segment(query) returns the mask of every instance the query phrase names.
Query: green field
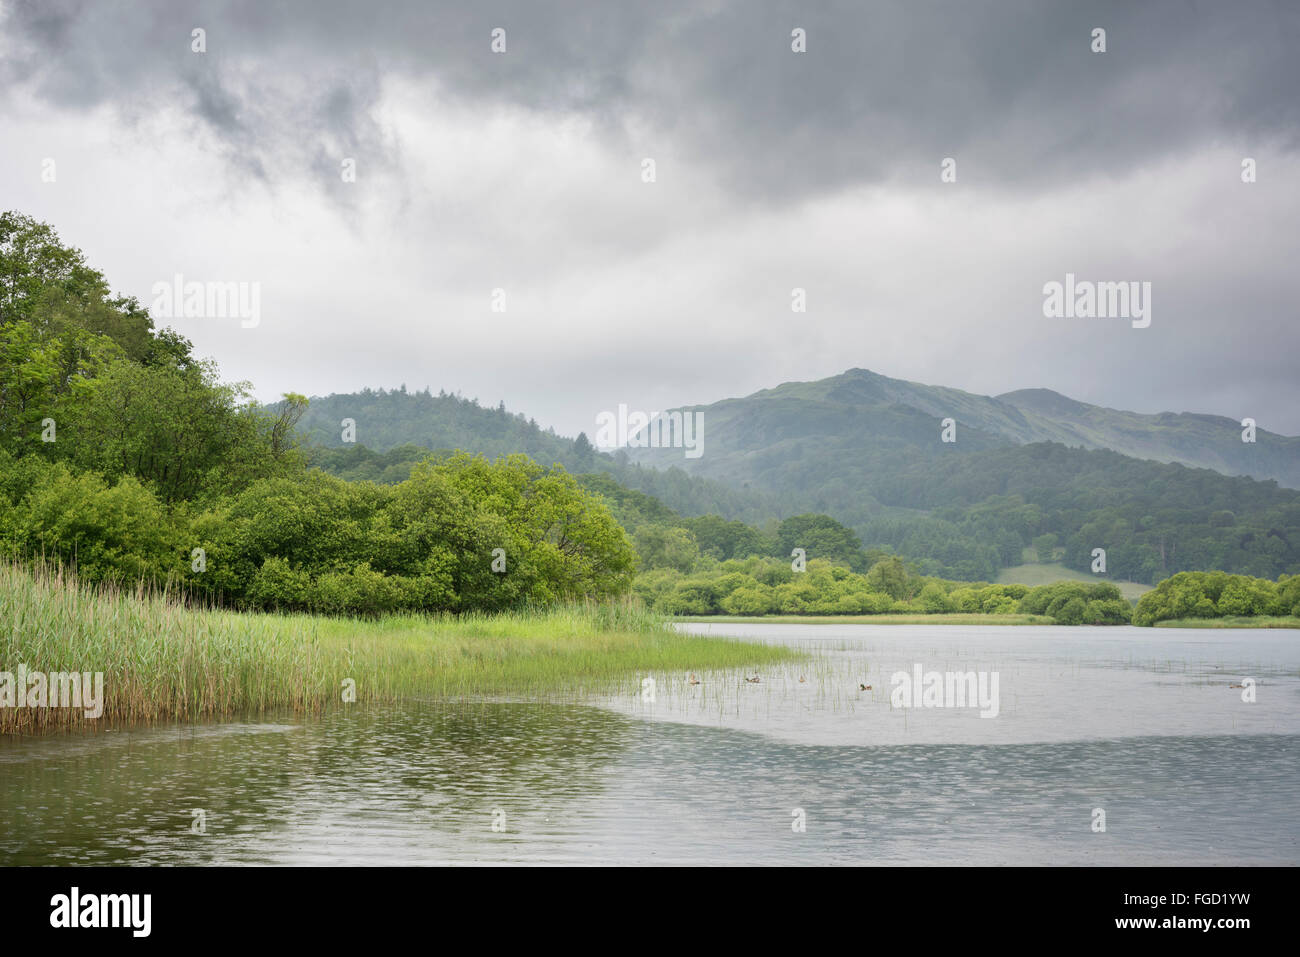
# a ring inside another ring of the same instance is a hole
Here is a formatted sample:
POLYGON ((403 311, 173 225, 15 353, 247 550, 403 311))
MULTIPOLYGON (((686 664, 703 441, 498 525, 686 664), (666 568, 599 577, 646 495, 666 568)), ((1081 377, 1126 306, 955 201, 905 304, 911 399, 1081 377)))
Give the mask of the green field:
POLYGON ((747 667, 801 657, 791 649, 723 638, 681 635, 664 620, 630 604, 570 605, 532 613, 437 617, 407 615, 370 619, 343 619, 304 615, 253 614, 185 608, 172 599, 106 588, 89 589, 60 573, 33 572, 0 561, 0 671, 103 673, 104 709, 100 719, 86 719, 78 708, 0 707, 0 734, 134 722, 196 720, 277 710, 316 711, 343 704, 345 681, 354 682, 356 703, 392 701, 411 696, 466 697, 501 694, 568 695, 609 690, 636 676, 747 667))
POLYGON ((1115 580, 1070 569, 1059 563, 1028 563, 1003 569, 997 576, 996 582, 1000 584, 1022 584, 1034 586, 1050 584, 1060 581, 1078 581, 1093 584, 1100 582, 1110 582, 1118 587, 1123 597, 1131 601, 1138 599, 1146 592, 1151 590, 1153 586, 1127 581, 1115 580))

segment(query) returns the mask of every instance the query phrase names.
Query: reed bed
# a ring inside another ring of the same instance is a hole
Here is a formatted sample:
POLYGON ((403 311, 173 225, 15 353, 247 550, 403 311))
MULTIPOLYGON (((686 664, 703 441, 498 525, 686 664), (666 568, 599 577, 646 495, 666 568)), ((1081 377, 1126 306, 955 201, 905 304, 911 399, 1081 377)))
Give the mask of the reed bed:
POLYGON ((1188 628, 1211 629, 1243 628, 1250 629, 1300 629, 1300 617, 1292 616, 1231 616, 1208 619, 1198 618, 1163 620, 1154 623, 1155 628, 1188 628))
POLYGON ((87 719, 80 708, 0 707, 0 733, 21 733, 255 715, 272 711, 315 712, 351 704, 344 701, 345 682, 355 683, 356 706, 411 697, 568 696, 605 691, 633 675, 747 667, 789 659, 797 654, 780 646, 679 634, 663 619, 632 603, 576 604, 496 615, 428 616, 410 614, 363 620, 301 615, 253 614, 184 605, 175 595, 109 586, 83 587, 68 571, 0 561, 0 671, 103 673, 103 715, 87 719))

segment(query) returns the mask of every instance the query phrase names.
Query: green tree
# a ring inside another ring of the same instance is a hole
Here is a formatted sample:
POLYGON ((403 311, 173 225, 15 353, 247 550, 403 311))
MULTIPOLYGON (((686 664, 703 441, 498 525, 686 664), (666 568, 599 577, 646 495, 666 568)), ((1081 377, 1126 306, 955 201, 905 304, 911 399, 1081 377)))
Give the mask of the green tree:
POLYGON ((698 545, 692 532, 685 528, 657 525, 641 525, 634 533, 633 542, 643 569, 672 568, 684 573, 691 573, 700 557, 698 545))
POLYGON ((894 556, 879 561, 867 572, 866 579, 870 589, 889 595, 894 600, 910 599, 914 593, 914 583, 904 563, 898 557, 894 556))
POLYGON ((727 613, 734 615, 764 615, 774 610, 776 606, 775 599, 770 589, 759 585, 739 588, 721 600, 722 609, 727 613))
POLYGON ((172 518, 147 488, 128 475, 112 486, 94 474, 75 475, 59 463, 44 476, 44 481, 24 498, 10 525, 11 540, 23 557, 42 557, 75 566, 85 582, 114 581, 131 584, 142 581, 164 582, 181 574, 184 560, 183 542, 172 518))
POLYGON ((860 541, 853 531, 829 516, 822 514, 803 514, 782 521, 776 531, 776 557, 788 558, 794 548, 803 548, 808 558, 819 558, 842 563, 856 570, 862 570, 864 561, 860 541))
POLYGON ((112 476, 132 474, 154 487, 165 502, 193 499, 208 489, 237 490, 259 476, 273 473, 275 459, 270 434, 276 423, 248 402, 247 384, 221 384, 211 363, 197 363, 185 369, 164 365, 144 365, 121 359, 108 363, 100 375, 86 382, 66 406, 56 453, 66 454, 79 468, 96 470, 112 476))

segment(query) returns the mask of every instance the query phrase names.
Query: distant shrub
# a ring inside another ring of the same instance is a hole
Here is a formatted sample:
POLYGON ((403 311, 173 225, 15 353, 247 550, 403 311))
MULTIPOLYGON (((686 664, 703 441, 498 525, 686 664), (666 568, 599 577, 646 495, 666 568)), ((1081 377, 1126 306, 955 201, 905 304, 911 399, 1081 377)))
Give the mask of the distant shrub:
POLYGON ((730 615, 763 615, 775 610, 776 604, 772 591, 763 585, 755 587, 744 587, 737 589, 723 599, 721 603, 722 609, 730 615))
POLYGON ((1061 624, 1122 624, 1130 622, 1131 609, 1115 584, 1105 582, 1093 583, 1072 581, 1063 581, 1028 589, 1019 602, 1019 612, 1027 614, 1046 615, 1061 624))
POLYGON ((1148 626, 1160 621, 1190 618, 1251 617, 1274 615, 1300 614, 1300 576, 1281 576, 1276 583, 1263 578, 1219 572, 1181 572, 1161 582, 1139 600, 1133 616, 1134 624, 1148 626))

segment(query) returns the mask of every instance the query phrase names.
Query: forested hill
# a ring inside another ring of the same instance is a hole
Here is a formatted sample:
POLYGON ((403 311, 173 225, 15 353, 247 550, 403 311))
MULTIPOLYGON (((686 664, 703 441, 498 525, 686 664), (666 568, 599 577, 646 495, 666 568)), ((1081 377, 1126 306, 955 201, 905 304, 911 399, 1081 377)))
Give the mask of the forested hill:
POLYGON ((477 401, 444 392, 408 391, 404 388, 371 390, 312 398, 296 429, 316 466, 346 479, 397 483, 408 477, 413 464, 433 451, 463 450, 493 459, 520 452, 545 465, 559 464, 573 474, 606 473, 626 487, 654 496, 675 511, 687 516, 719 514, 757 525, 785 516, 775 496, 690 475, 676 467, 651 468, 630 461, 625 451, 612 455, 596 451, 586 437, 566 438, 499 404, 496 408, 480 406, 477 401), (344 442, 341 423, 348 418, 356 424, 352 442, 344 442))
POLYGON ((379 453, 407 444, 429 449, 462 449, 493 457, 521 452, 544 464, 561 463, 572 472, 577 465, 589 466, 573 439, 557 436, 552 429, 544 430, 521 414, 508 413, 503 405, 493 409, 480 406, 477 401, 441 392, 435 395, 430 390, 408 391, 404 385, 394 390, 378 389, 313 398, 298 425, 298 434, 310 445, 342 449, 354 444, 379 453), (346 418, 356 423, 351 442, 344 442, 341 424, 346 418))
MULTIPOLYGON (((939 388, 909 397, 925 409, 899 402, 876 407, 804 398, 807 389, 780 387, 762 401, 732 400, 707 407, 703 457, 687 460, 680 450, 651 450, 660 470, 629 463, 626 451, 611 457, 540 427, 523 417, 444 393, 368 392, 313 400, 301 423, 311 440, 336 446, 313 451, 313 462, 344 478, 399 482, 427 451, 460 448, 493 457, 521 451, 544 463, 558 462, 574 473, 605 473, 623 485, 647 493, 685 517, 713 514, 758 525, 804 513, 825 513, 853 528, 867 548, 886 547, 911 560, 923 573, 967 580, 993 580, 1001 568, 1021 564, 1023 550, 1047 535, 1067 567, 1088 572, 1094 547, 1107 549, 1109 575, 1150 584, 1181 570, 1220 570, 1267 577, 1300 572, 1300 494, 1275 483, 1048 442, 1012 445, 997 429, 1019 413, 1009 404, 995 417, 979 396, 939 388), (940 442, 939 419, 950 416, 957 420, 956 443, 940 442), (342 444, 339 424, 345 417, 356 420, 356 445, 342 444)), ((883 399, 904 399, 908 385, 865 373, 848 373, 836 395, 873 393, 883 399)))
POLYGON ((1020 548, 1039 536, 1050 536, 1052 545, 1063 547, 1066 567, 1088 572, 1093 548, 1107 551, 1107 573, 1114 578, 1151 583, 1183 570, 1221 570, 1272 578, 1300 572, 1300 492, 1244 477, 1223 476, 1214 471, 1134 459, 1106 450, 1071 449, 1052 442, 931 457, 918 456, 876 476, 871 487, 884 512, 853 524, 866 543, 889 545, 931 571, 942 568, 954 578, 987 578, 991 569, 1019 564, 1020 548))
POLYGON ((1140 414, 1085 404, 1046 389, 1021 390, 993 397, 894 379, 861 369, 852 369, 840 375, 811 382, 791 382, 744 397, 689 408, 704 412, 708 446, 704 457, 686 462, 679 451, 633 450, 633 459, 654 464, 676 463, 693 472, 729 482, 748 481, 774 486, 761 473, 781 464, 775 460, 803 450, 824 461, 826 453, 869 446, 892 450, 911 446, 930 450, 938 441, 940 419, 956 419, 960 450, 1049 441, 1089 449, 1109 449, 1134 458, 1171 462, 1277 482, 1289 488, 1300 488, 1300 438, 1284 436, 1257 428, 1255 443, 1243 442, 1240 419, 1187 413, 1140 414))

